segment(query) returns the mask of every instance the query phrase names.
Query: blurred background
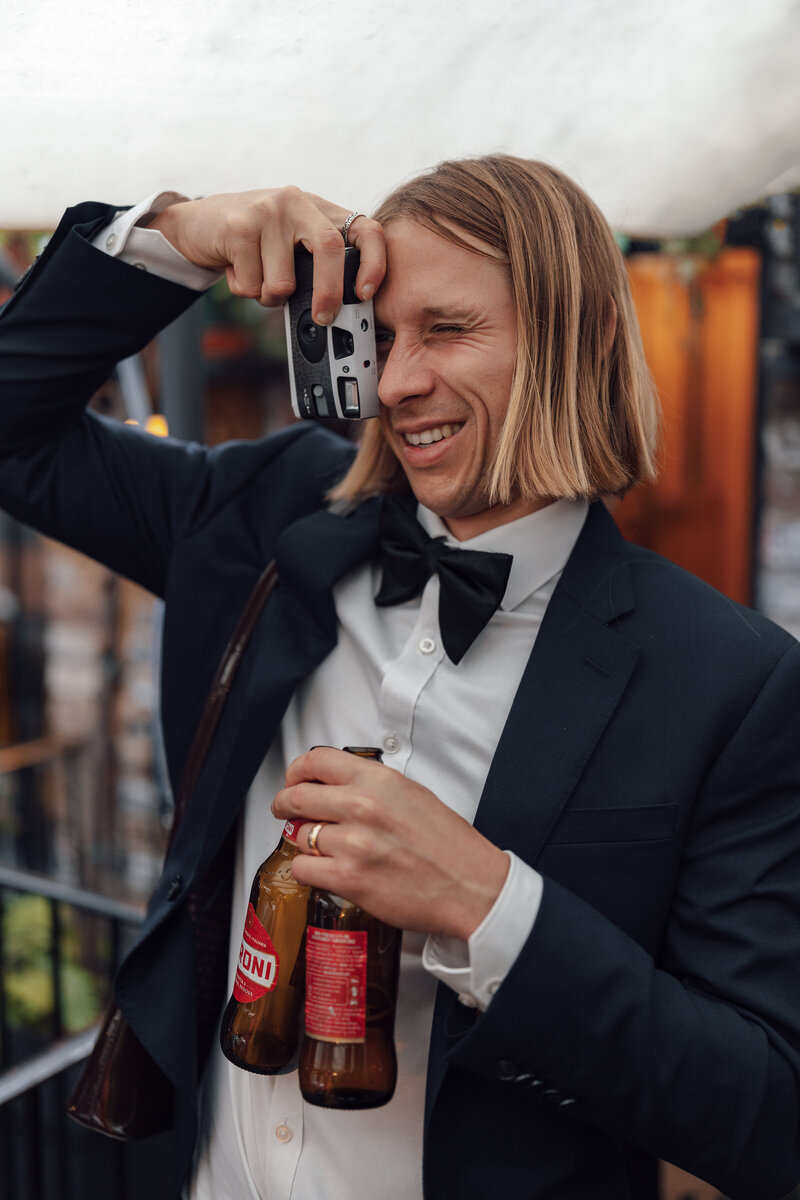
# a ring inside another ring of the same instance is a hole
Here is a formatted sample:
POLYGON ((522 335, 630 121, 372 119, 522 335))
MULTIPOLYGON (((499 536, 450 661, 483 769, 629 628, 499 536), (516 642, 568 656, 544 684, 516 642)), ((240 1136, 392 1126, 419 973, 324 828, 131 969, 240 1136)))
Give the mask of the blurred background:
MULTIPOLYGON (((648 358, 664 407, 664 433, 659 482, 627 496, 614 513, 626 536, 663 553, 736 600, 755 606, 800 637, 800 6, 791 0, 715 3, 556 2, 501 0, 491 6, 355 3, 336 15, 317 2, 222 0, 212 7, 141 0, 123 7, 45 0, 34 11, 0 15, 4 52, 0 78, 0 304, 39 252, 65 205, 88 197, 133 204, 161 186, 195 194, 293 181, 353 207, 369 208, 393 184, 444 157, 500 150, 546 159, 576 178, 604 208, 625 255, 648 358)), ((155 1138, 142 1156, 68 1124, 62 1111, 76 1068, 88 1052, 115 968, 158 878, 172 807, 157 730, 160 605, 139 588, 0 515, 0 1161, 0 1198, 167 1197, 159 1181, 168 1142, 155 1138)), ((98 410, 143 426, 155 437, 169 435, 213 442, 261 436, 291 421, 281 313, 230 296, 222 282, 140 355, 122 364, 91 402, 98 410)), ((663 1200, 711 1200, 715 1191, 664 1165, 663 1200)))

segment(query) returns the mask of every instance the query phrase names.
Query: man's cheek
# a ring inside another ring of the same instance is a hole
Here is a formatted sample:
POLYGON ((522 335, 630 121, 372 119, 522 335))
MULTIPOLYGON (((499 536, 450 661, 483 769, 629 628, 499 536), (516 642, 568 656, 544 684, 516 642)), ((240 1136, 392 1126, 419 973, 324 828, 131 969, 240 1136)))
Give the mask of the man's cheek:
POLYGON ((403 459, 395 443, 396 439, 392 432, 390 419, 386 411, 382 409, 379 418, 380 425, 384 440, 398 460, 402 463, 403 459))

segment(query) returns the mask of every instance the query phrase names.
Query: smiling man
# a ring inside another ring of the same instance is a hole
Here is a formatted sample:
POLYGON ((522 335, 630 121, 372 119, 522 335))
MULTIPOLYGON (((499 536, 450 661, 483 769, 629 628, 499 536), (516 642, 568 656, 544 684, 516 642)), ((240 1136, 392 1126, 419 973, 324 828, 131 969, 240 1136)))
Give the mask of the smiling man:
POLYGON ((0 320, 1 501, 15 515, 109 564, 166 599, 161 710, 172 780, 176 788, 219 656, 260 572, 273 557, 281 580, 256 628, 138 943, 120 970, 115 992, 132 1028, 173 1085, 177 1191, 192 1200, 446 1200, 626 1200, 655 1200, 655 1159, 673 1161, 739 1200, 778 1200, 800 1177, 799 870, 798 647, 790 636, 620 536, 600 499, 652 477, 657 413, 622 262, 604 218, 576 184, 546 165, 498 156, 443 165, 396 190, 370 220, 294 188, 188 201, 168 193, 126 212, 94 204, 72 209, 0 320), (344 225, 362 255, 356 290, 375 299, 381 359, 379 420, 369 422, 357 452, 314 424, 212 450, 149 437, 83 412, 86 401, 116 360, 135 351, 223 271, 233 291, 276 305, 294 290, 293 249, 301 241, 314 255, 314 319, 328 324, 341 301, 344 225), (294 1075, 261 1078, 231 1067, 195 1012, 221 1012, 233 974, 251 877, 289 816, 323 824, 313 852, 302 833, 296 878, 343 895, 404 930, 397 1028, 399 1087, 386 1108, 356 1114, 304 1105, 294 1075), (222 878, 202 912, 230 916, 228 965, 197 961, 193 925, 210 878, 222 878), (351 743, 383 745, 385 766, 325 748, 351 743))
POLYGON ((509 505, 491 505, 487 481, 509 403, 516 359, 517 323, 507 263, 490 247, 462 234, 460 244, 403 217, 386 226, 388 272, 378 294, 377 313, 379 328, 381 430, 418 500, 445 520, 452 535, 462 541, 546 505, 547 499, 515 497, 509 505))

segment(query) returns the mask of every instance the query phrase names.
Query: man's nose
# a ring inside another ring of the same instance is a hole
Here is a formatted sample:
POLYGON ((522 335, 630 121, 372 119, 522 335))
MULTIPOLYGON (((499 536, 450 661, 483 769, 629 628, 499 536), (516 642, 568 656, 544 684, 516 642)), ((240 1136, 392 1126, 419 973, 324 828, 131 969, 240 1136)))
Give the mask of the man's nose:
POLYGON ((434 374, 425 361, 425 357, 423 348, 404 346, 397 338, 388 353, 380 373, 378 388, 379 399, 384 406, 393 408, 409 398, 428 395, 434 388, 434 374))

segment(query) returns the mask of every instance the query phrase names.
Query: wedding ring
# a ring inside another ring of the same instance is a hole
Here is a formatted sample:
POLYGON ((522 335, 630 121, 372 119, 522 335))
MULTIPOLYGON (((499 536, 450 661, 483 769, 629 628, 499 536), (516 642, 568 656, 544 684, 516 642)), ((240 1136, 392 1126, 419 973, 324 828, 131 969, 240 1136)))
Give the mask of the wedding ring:
POLYGON ((318 838, 321 830, 324 826, 324 821, 313 825, 309 831, 308 836, 308 849, 311 854, 317 856, 323 856, 321 851, 317 847, 318 838))
POLYGON ((351 211, 340 229, 346 246, 349 245, 348 238, 349 229, 351 225, 357 217, 363 216, 367 215, 359 211, 351 211))

